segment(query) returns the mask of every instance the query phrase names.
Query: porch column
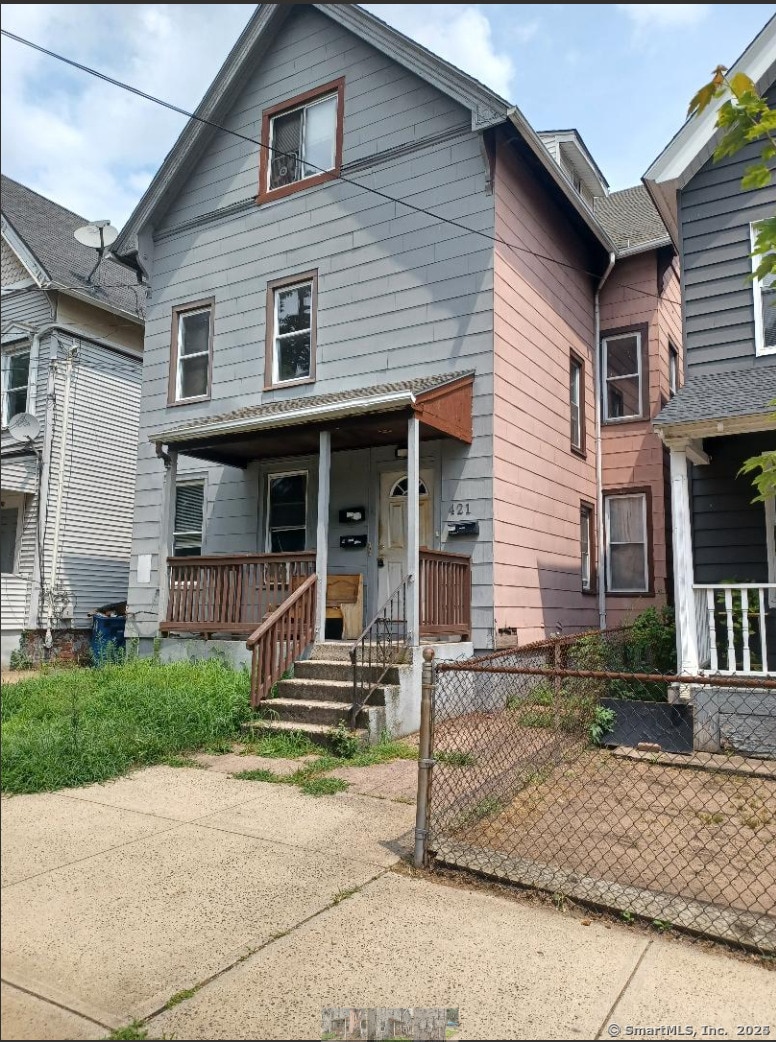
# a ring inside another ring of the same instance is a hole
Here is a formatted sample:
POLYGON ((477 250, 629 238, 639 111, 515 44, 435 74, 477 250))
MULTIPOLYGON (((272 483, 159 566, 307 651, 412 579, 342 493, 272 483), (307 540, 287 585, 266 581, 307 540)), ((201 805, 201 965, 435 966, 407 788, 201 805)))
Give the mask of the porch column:
POLYGON ((420 462, 419 457, 420 442, 419 433, 419 419, 414 415, 408 420, 408 447, 407 460, 408 492, 407 497, 406 574, 409 579, 407 594, 407 621, 408 635, 412 646, 418 646, 420 642, 420 571, 419 548, 419 526, 420 522, 419 499, 420 462))
POLYGON ((317 516, 316 557, 317 591, 316 624, 316 641, 323 641, 325 637, 329 520, 330 498, 331 440, 330 431, 321 431, 319 437, 318 503, 317 516))
POLYGON ((160 531, 158 571, 159 593, 158 603, 159 623, 161 624, 166 618, 169 594, 169 582, 167 570, 167 557, 173 553, 173 542, 178 456, 177 450, 170 450, 164 462, 165 466, 163 484, 160 531))
POLYGON ((685 447, 670 447, 671 504, 672 520, 674 583, 676 616, 678 673, 697 676, 699 666, 698 655, 695 602, 691 516, 690 487, 688 469, 689 463, 685 447))

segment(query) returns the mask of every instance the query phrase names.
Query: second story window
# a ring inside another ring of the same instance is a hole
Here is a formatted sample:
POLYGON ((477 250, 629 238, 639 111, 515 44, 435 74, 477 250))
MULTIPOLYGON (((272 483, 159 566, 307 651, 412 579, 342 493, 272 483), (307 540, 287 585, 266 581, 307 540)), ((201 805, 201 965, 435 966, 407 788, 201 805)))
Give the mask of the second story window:
POLYGON ((644 415, 642 392, 643 369, 642 362, 642 334, 637 332, 605 336, 602 342, 602 365, 604 376, 604 418, 606 422, 639 419, 644 415))
POLYGON ((669 391, 671 398, 675 395, 679 388, 678 353, 675 347, 669 342, 669 391))
POLYGON ((570 443, 573 451, 583 455, 585 450, 584 435, 584 364, 582 360, 572 352, 569 363, 570 432, 570 443))
POLYGON ((173 312, 169 396, 170 404, 185 403, 209 398, 212 366, 213 334, 213 300, 206 300, 174 308, 173 312))
MULTIPOLYGON (((757 356, 776 353, 776 275, 767 275, 762 278, 753 280, 755 344, 757 356)), ((761 258, 757 255, 753 255, 753 270, 756 270, 761 258)), ((757 232, 757 225, 752 225, 751 231, 753 245, 757 232)))
POLYGON ((28 411, 28 403, 30 384, 30 350, 25 350, 4 354, 2 360, 2 424, 4 428, 15 416, 28 411))
POLYGON ((266 347, 267 359, 265 377, 267 387, 310 381, 315 379, 317 272, 311 272, 294 278, 277 280, 269 284, 267 299, 267 340, 266 347))
POLYGON ((262 140, 268 147, 262 150, 259 202, 282 197, 300 189, 324 182, 337 176, 341 165, 344 80, 339 79, 265 110, 262 123, 262 140))

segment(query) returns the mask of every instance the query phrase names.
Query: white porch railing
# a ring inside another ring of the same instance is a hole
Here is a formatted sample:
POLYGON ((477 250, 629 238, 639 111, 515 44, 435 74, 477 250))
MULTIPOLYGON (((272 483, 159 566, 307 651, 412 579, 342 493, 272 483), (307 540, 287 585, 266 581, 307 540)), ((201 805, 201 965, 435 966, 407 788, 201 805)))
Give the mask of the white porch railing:
POLYGON ((776 583, 764 584, 694 584, 696 627, 699 664, 703 672, 729 674, 768 675, 769 669, 767 624, 770 604, 776 599, 776 583))

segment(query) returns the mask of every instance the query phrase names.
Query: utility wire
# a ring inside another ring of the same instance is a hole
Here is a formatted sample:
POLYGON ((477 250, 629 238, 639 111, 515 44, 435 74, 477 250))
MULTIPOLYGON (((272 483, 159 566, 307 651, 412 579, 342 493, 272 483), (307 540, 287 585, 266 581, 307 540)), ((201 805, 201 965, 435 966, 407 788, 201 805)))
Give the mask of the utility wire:
MULTIPOLYGON (((0 29, 1 35, 78 70, 143 99, 189 119, 208 126, 284 158, 297 158, 263 141, 238 132, 142 90, 33 42, 5 29, 0 29)), ((517 253, 522 253, 599 280, 601 274, 505 240, 499 236, 468 226, 452 218, 446 217, 370 186, 339 173, 337 179, 347 184, 416 213, 503 246, 517 253)), ((654 299, 664 299, 681 307, 681 302, 631 285, 620 284, 621 288, 625 288, 654 299)), ((305 165, 319 172, 332 172, 307 161, 305 165)))

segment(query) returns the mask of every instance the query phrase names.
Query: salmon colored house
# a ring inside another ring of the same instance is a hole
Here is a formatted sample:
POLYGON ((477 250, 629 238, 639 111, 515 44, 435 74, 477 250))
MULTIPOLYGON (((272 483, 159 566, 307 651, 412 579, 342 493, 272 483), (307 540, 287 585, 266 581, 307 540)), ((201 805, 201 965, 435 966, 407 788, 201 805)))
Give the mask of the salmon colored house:
POLYGON ((230 657, 250 656, 257 705, 288 667, 272 705, 279 726, 326 728, 344 718, 377 734, 385 725, 398 734, 416 726, 421 643, 447 656, 620 622, 666 597, 667 574, 664 455, 650 425, 682 367, 675 250, 642 188, 612 193, 576 131, 536 133, 517 108, 356 5, 266 4, 258 8, 199 107, 131 217, 113 249, 151 290, 146 336, 129 627, 147 648, 161 633, 166 656, 203 652, 215 639, 230 657))

